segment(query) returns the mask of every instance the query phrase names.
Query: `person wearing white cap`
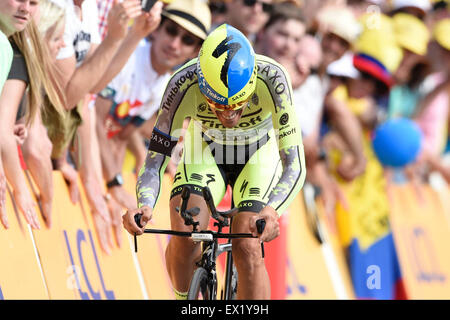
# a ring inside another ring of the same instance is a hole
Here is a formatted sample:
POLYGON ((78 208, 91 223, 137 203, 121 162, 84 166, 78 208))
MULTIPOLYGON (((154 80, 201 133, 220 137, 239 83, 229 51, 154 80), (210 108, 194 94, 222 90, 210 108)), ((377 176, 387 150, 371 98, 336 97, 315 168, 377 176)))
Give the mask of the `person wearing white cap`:
POLYGON ((320 68, 321 75, 325 74, 327 66, 331 63, 341 58, 351 47, 353 43, 357 38, 361 31, 361 27, 354 14, 351 10, 345 7, 325 7, 317 14, 317 19, 319 26, 319 32, 322 36, 323 63, 320 68))
POLYGON ((353 62, 353 54, 350 52, 348 52, 340 59, 330 64, 327 68, 327 74, 331 76, 348 78, 352 79, 356 79, 360 76, 360 72, 354 67, 353 62))
POLYGON ((196 56, 211 27, 211 14, 208 6, 203 0, 175 0, 162 10, 162 19, 158 28, 148 36, 149 41, 142 42, 118 75, 100 92, 96 102, 97 122, 97 134, 99 138, 103 170, 110 194, 118 199, 122 195, 117 192, 119 185, 114 185, 114 181, 121 175, 123 160, 127 145, 131 143, 133 152, 136 157, 136 172, 140 169, 145 159, 146 151, 141 134, 150 139, 153 126, 166 84, 169 79, 174 68, 196 56), (113 154, 110 150, 117 150, 113 154))
POLYGON ((369 128, 375 123, 376 117, 376 104, 373 97, 380 93, 378 91, 379 84, 377 79, 367 73, 359 71, 354 65, 354 54, 349 52, 339 60, 331 64, 327 69, 327 73, 332 77, 340 78, 340 84, 335 88, 329 90, 333 90, 329 95, 342 97, 344 96, 353 102, 353 106, 352 110, 357 116, 364 128, 369 128))

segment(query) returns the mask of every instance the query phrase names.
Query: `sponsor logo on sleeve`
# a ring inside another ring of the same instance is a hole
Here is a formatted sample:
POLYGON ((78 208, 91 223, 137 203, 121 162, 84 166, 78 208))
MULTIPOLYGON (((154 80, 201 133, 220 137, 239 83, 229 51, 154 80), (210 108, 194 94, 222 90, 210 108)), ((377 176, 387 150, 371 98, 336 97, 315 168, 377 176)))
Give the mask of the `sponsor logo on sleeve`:
POLYGON ((150 142, 149 150, 163 154, 170 157, 173 149, 177 143, 177 139, 164 134, 157 129, 155 128, 152 133, 152 136, 150 142))

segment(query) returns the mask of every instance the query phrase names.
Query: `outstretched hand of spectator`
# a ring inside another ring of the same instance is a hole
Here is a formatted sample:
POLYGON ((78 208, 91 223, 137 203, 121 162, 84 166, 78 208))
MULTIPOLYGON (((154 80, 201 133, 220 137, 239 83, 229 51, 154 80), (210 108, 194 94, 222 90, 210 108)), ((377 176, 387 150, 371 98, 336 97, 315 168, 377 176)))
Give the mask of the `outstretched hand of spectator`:
POLYGON ((31 194, 26 190, 14 190, 13 195, 14 199, 20 210, 23 214, 28 224, 30 224, 33 229, 40 229, 40 224, 38 220, 36 209, 36 204, 32 198, 31 194))
POLYGON ((28 135, 28 132, 26 127, 25 124, 15 124, 14 127, 14 135, 18 144, 21 145, 23 144, 28 135))
POLYGON ((79 202, 80 198, 80 192, 78 186, 78 172, 64 160, 63 160, 60 168, 59 169, 63 175, 64 179, 68 183, 69 191, 70 198, 73 204, 75 204, 79 202))
POLYGON ((163 4, 161 1, 157 1, 152 8, 148 13, 143 11, 141 15, 135 19, 131 32, 140 38, 143 38, 155 30, 156 30, 160 23, 163 4))
POLYGON ((106 221, 101 215, 97 214, 93 214, 92 216, 94 224, 94 226, 96 230, 97 238, 99 242, 100 246, 104 253, 108 254, 109 256, 112 252, 113 244, 113 240, 111 224, 111 220, 106 221))
POLYGON ((337 232, 336 209, 337 204, 340 203, 344 210, 349 211, 350 207, 349 203, 345 194, 339 185, 333 177, 329 177, 329 181, 321 186, 322 190, 322 196, 325 212, 330 229, 335 233, 337 232))
POLYGON ((108 31, 107 36, 115 40, 122 40, 126 35, 128 31, 128 26, 130 19, 134 19, 141 15, 142 10, 141 7, 141 2, 138 0, 124 0, 120 3, 119 0, 114 0, 114 4, 109 13, 107 19, 108 31))
POLYGON ((340 163, 337 168, 337 171, 340 176, 347 181, 351 181, 365 172, 366 164, 366 160, 364 157, 356 158, 356 159, 350 156, 346 157, 344 157, 342 161, 340 163))

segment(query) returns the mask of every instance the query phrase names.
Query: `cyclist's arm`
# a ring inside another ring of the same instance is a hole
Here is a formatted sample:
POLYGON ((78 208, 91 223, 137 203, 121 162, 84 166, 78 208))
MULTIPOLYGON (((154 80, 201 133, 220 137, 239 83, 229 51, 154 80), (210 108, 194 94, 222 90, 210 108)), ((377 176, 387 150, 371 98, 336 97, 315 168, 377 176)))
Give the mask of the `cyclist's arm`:
POLYGON ((147 206, 151 208, 154 208, 159 197, 159 193, 161 188, 161 183, 164 172, 167 165, 169 161, 169 158, 162 154, 149 150, 144 164, 140 170, 138 176, 136 188, 136 192, 138 204, 138 207, 147 206))
POLYGON ((283 67, 270 59, 263 59, 260 65, 260 73, 262 78, 266 78, 266 83, 273 100, 272 120, 275 131, 277 133, 280 158, 283 166, 283 169, 281 177, 269 196, 268 205, 275 209, 280 216, 295 198, 303 185, 305 179, 306 171, 303 146, 301 134, 301 129, 294 108, 292 100, 292 90, 289 76, 283 67))
POLYGON ((177 143, 182 131, 184 118, 190 117, 195 101, 195 93, 190 88, 197 83, 194 71, 196 66, 195 62, 190 61, 172 76, 168 84, 162 100, 155 126, 153 130, 149 148, 144 165, 139 172, 136 188, 138 207, 147 206, 153 209, 158 200, 160 193, 162 179, 166 168, 169 162, 173 150, 177 143))
POLYGON ((268 205, 272 207, 277 211, 278 215, 281 215, 287 208, 295 198, 303 185, 305 179, 306 171, 304 163, 304 158, 303 147, 300 145, 299 145, 280 150, 280 156, 283 167, 282 175, 276 186, 274 188, 269 196, 268 205))

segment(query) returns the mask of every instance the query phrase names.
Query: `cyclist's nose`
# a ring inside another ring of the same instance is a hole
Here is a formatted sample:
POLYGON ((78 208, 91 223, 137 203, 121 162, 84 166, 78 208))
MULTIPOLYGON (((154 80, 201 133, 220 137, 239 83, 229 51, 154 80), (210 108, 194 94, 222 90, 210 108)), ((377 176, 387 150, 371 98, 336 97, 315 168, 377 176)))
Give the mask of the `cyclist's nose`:
POLYGON ((221 111, 221 114, 226 117, 235 116, 237 112, 234 110, 223 110, 225 111, 221 111))

